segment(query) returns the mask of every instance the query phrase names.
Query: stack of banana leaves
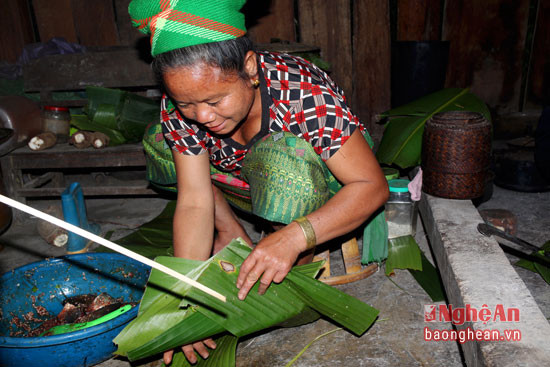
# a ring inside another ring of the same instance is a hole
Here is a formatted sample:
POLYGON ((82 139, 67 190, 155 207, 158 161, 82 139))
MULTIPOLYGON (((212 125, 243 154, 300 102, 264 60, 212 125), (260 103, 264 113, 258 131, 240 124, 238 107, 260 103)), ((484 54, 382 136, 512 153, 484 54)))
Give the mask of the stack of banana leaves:
MULTIPOLYGON (((238 338, 272 327, 292 327, 311 322, 323 316, 358 336, 362 335, 375 321, 379 311, 365 303, 315 279, 322 262, 294 267, 281 284, 272 284, 264 295, 259 295, 255 286, 243 302, 237 298, 236 282, 240 266, 251 250, 240 238, 233 241, 216 255, 204 262, 166 256, 158 256, 155 260, 185 275, 226 296, 226 303, 197 289, 153 269, 141 302, 138 315, 113 341, 118 347, 116 354, 126 356, 133 361, 156 355, 169 349, 213 337, 218 345, 205 360, 199 357, 196 366, 234 366, 238 338)), ((171 366, 190 366, 182 352, 177 352, 171 366)))
POLYGON ((101 132, 105 134, 109 137, 109 145, 114 146, 126 143, 136 143, 142 140, 145 130, 148 124, 159 121, 160 111, 160 106, 159 102, 133 93, 116 89, 88 86, 86 92, 88 103, 84 110, 84 115, 72 115, 71 121, 71 125, 77 129, 86 131, 101 132))

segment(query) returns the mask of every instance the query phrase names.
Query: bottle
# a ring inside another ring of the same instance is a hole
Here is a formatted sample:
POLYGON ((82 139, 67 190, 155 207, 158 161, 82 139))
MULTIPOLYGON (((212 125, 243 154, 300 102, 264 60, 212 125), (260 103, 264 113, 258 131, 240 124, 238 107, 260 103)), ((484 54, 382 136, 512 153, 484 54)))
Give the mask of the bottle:
POLYGON ((389 198, 385 206, 385 216, 388 226, 388 238, 395 238, 410 235, 414 237, 416 233, 417 209, 416 202, 412 200, 408 188, 409 180, 405 179, 392 179, 388 181, 389 189, 389 198))
POLYGON ((69 136, 71 116, 68 107, 48 106, 44 106, 42 115, 43 121, 43 127, 44 131, 48 131, 56 134, 58 142, 66 142, 69 136))

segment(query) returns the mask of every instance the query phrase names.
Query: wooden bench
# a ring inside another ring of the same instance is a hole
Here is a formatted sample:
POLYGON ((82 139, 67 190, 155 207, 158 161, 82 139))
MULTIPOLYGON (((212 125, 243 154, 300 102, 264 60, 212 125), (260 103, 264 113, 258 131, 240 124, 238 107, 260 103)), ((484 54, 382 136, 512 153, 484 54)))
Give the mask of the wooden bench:
MULTIPOLYGON (((132 195, 149 195, 157 193, 150 188, 145 176, 145 156, 141 143, 127 144, 101 149, 88 148, 78 149, 66 143, 57 144, 53 147, 42 151, 32 151, 26 146, 19 148, 0 158, 1 169, 7 195, 23 203, 28 198, 60 196, 69 184, 75 181, 80 182, 85 196, 132 195)), ((24 92, 39 92, 41 106, 48 105, 75 107, 87 105, 87 101, 84 97, 80 99, 56 100, 53 93, 61 91, 83 92, 90 85, 128 90, 142 95, 158 94, 157 83, 147 60, 136 49, 124 47, 110 47, 84 53, 52 55, 33 60, 24 67, 24 92)))
POLYGON ((127 144, 99 149, 90 148, 78 149, 71 145, 64 143, 42 151, 33 151, 26 146, 19 148, 0 158, 1 169, 7 195, 16 200, 23 202, 30 197, 59 197, 71 182, 80 182, 85 196, 138 195, 153 195, 157 193, 150 187, 145 174, 145 154, 141 143, 127 144))

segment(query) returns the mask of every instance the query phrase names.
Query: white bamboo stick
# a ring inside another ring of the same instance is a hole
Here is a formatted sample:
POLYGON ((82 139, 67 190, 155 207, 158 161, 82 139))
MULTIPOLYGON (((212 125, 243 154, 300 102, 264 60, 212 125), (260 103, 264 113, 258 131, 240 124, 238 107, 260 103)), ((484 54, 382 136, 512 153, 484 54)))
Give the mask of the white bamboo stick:
POLYGON ((0 194, 0 202, 51 223, 113 250, 165 273, 201 290, 210 295, 226 303, 226 297, 194 280, 165 266, 139 254, 125 248, 110 241, 98 236, 79 227, 71 224, 45 213, 24 204, 0 194))

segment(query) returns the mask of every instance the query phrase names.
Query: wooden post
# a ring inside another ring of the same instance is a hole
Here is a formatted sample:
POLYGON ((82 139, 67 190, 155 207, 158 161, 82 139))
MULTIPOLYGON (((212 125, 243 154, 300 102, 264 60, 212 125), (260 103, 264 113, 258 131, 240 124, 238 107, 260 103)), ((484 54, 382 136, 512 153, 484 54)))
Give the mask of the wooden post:
POLYGON ((389 12, 388 1, 380 0, 353 0, 353 7, 353 78, 354 84, 353 101, 354 111, 366 126, 375 141, 379 141, 383 132, 383 126, 376 123, 378 114, 390 109, 390 64, 391 58, 389 12))
POLYGON ((533 44, 531 55, 531 61, 529 71, 529 76, 526 94, 527 102, 521 105, 520 109, 540 108, 541 106, 546 106, 550 105, 550 58, 548 58, 548 50, 550 50, 550 2, 546 1, 539 1, 539 5, 536 20, 533 44))
POLYGON ((67 42, 76 43, 78 42, 73 16, 72 0, 33 0, 32 3, 40 37, 40 42, 47 42, 54 37, 63 37, 67 42))
POLYGON ((247 29, 249 37, 256 43, 270 43, 272 39, 278 39, 285 41, 294 42, 296 39, 294 19, 294 11, 293 0, 272 0, 269 8, 267 9, 263 1, 256 2, 252 1, 248 1, 243 8, 242 11, 245 15, 247 23, 247 29))
POLYGON ((117 24, 119 41, 121 45, 135 47, 139 41, 146 51, 145 54, 148 55, 150 48, 149 37, 137 30, 137 28, 133 27, 128 11, 128 6, 131 0, 114 0, 115 14, 117 20, 117 24))
POLYGON ((441 11, 442 7, 441 0, 427 0, 423 1, 411 0, 397 0, 397 41, 432 41, 441 39, 441 11))
POLYGON ((445 6, 443 40, 450 40, 449 64, 447 69, 446 86, 451 87, 468 88, 498 114, 517 111, 519 103, 522 69, 522 58, 524 50, 530 0, 495 0, 485 1, 454 0, 447 1, 445 6))
POLYGON ((19 57, 25 45, 35 41, 28 2, 25 0, 2 0, 0 3, 0 24, 2 24, 2 32, 0 32, 0 60, 6 61, 10 63, 15 63, 19 57))
MULTIPOLYGON (((329 1, 321 0, 298 0, 298 15, 300 35, 300 42, 321 48, 321 58, 331 64, 331 76, 335 81, 344 91, 350 104, 353 100, 352 96, 353 92, 352 57, 351 26, 350 0, 333 0, 329 1)), ((357 106, 351 105, 352 108, 357 106)))
POLYGON ((119 45, 118 31, 115 21, 114 9, 112 0, 73 0, 72 4, 74 20, 78 39, 80 44, 86 46, 115 46, 119 45))

